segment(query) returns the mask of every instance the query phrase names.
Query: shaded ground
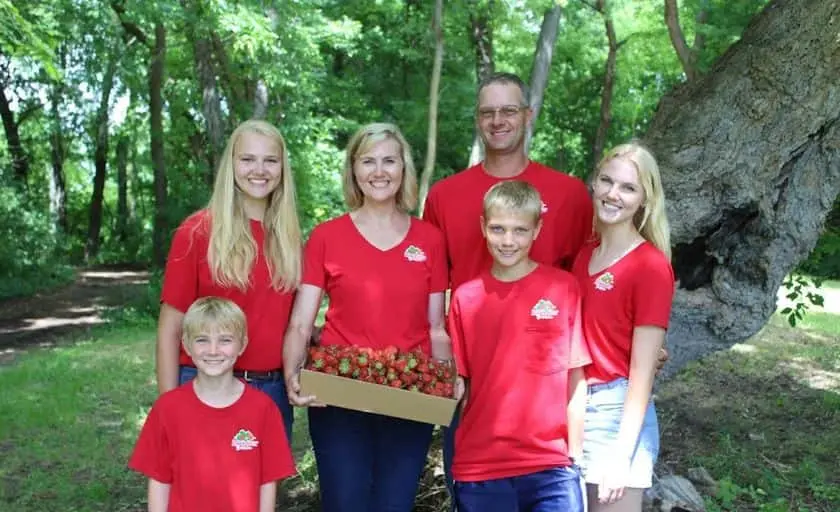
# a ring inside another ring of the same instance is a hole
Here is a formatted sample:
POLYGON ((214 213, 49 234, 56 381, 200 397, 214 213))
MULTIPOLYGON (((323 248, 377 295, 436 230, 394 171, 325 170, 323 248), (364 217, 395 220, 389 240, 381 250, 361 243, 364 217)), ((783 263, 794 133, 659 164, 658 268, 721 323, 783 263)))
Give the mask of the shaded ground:
POLYGON ((149 276, 148 271, 124 268, 103 267, 78 270, 74 283, 63 287, 23 298, 16 298, 0 301, 0 364, 13 361, 17 353, 28 348, 51 346, 61 339, 83 334, 92 326, 106 322, 102 315, 105 309, 125 304, 138 295, 145 292, 149 276))

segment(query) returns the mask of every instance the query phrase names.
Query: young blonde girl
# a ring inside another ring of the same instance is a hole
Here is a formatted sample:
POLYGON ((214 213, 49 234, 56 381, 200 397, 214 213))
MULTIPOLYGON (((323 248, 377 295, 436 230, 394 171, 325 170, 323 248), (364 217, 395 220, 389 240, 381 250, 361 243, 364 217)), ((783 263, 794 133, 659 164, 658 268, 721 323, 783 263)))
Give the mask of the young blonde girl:
POLYGON ((287 399, 282 370, 282 341, 301 274, 301 234, 296 210, 294 182, 285 142, 277 128, 263 121, 249 120, 238 126, 231 135, 221 157, 209 205, 186 219, 175 232, 164 275, 157 339, 157 380, 159 391, 163 393, 193 378, 196 372, 190 359, 180 346, 182 318, 189 307, 197 298, 209 296, 225 297, 236 303, 245 313, 248 323, 247 349, 237 361, 235 375, 270 395, 282 411, 288 436, 290 435, 293 415, 287 399))
POLYGON ((670 262, 669 230, 659 170, 653 155, 638 143, 627 143, 610 150, 599 164, 592 183, 596 236, 594 242, 585 246, 576 258, 573 270, 581 285, 584 334, 593 362, 585 371, 588 387, 582 464, 587 484, 590 510, 594 512, 641 512, 643 490, 651 486, 653 469, 659 447, 659 435, 656 414, 651 395, 659 351, 664 342, 674 290, 674 277, 670 262))

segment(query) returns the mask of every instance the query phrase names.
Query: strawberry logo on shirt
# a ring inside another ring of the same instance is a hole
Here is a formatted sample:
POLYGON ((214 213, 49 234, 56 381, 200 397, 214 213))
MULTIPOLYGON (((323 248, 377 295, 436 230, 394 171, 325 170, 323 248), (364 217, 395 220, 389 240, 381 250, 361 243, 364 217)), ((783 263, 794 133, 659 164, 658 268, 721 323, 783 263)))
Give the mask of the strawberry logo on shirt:
POLYGON ((255 449, 259 444, 259 442, 253 434, 248 430, 244 429, 240 429, 231 441, 231 446, 237 451, 245 451, 255 449))
POLYGON ((416 246, 411 245, 404 251, 404 256, 408 261, 413 262, 421 262, 426 261, 427 257, 423 250, 416 246))
POLYGON ((559 312, 557 308, 550 300, 545 299, 541 299, 531 308, 531 315, 538 320, 546 320, 555 318, 559 312))
POLYGON ((607 291, 613 289, 614 285, 614 276, 609 272, 605 272, 594 281, 594 285, 597 290, 602 291, 607 291))

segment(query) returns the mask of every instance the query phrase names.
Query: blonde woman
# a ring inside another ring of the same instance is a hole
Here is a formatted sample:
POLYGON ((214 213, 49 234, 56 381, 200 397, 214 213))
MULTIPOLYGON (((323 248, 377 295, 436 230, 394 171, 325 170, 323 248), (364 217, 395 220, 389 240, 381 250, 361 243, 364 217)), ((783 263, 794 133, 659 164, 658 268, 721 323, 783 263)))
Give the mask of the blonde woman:
MULTIPOLYGON (((360 129, 349 141, 344 170, 344 197, 351 212, 316 226, 305 246, 304 274, 284 343, 284 365, 290 402, 300 406, 312 405, 313 397, 300 395, 299 370, 306 358, 306 348, 323 293, 330 299, 320 344, 383 348, 392 344, 405 351, 419 349, 439 359, 451 359, 451 348, 444 321, 444 292, 447 286, 447 266, 442 233, 437 228, 409 214, 417 202, 417 181, 409 146, 395 125, 375 122, 360 129)), ((318 469, 322 509, 326 512, 378 512, 411 511, 432 435, 432 425, 336 407, 313 407, 309 409, 309 427, 318 469)))
POLYGON ((575 261, 573 271, 581 284, 583 329, 592 361, 585 369, 588 388, 587 410, 585 414, 582 464, 587 485, 589 510, 593 512, 641 512, 643 490, 651 486, 653 469, 659 447, 659 433, 655 409, 651 397, 659 350, 664 342, 674 290, 674 277, 670 262, 669 230, 658 166, 650 152, 638 143, 619 145, 608 152, 597 168, 592 185, 596 240, 582 249, 575 261))
POLYGON ((285 142, 277 128, 263 121, 249 120, 237 127, 230 137, 220 161, 209 206, 186 219, 175 232, 164 275, 157 339, 157 380, 159 391, 163 393, 195 377, 196 370, 192 361, 180 345, 182 318, 189 307, 198 297, 219 296, 232 300, 245 312, 248 327, 246 349, 236 362, 234 375, 271 396, 283 415, 287 435, 291 437, 293 416, 286 392, 282 369, 282 341, 301 274, 301 235, 296 209, 294 184, 285 142))

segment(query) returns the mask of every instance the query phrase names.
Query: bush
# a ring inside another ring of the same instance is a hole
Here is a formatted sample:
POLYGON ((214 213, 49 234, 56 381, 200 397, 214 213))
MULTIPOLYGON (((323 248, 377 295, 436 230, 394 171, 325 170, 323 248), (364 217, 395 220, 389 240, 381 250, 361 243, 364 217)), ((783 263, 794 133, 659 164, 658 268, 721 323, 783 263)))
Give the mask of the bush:
POLYGON ((54 287, 73 280, 73 272, 66 257, 60 250, 63 245, 63 237, 57 230, 46 205, 39 206, 39 201, 43 202, 42 198, 34 197, 15 186, 0 186, 0 240, 4 241, 0 245, 0 298, 30 295, 42 289, 54 287))

